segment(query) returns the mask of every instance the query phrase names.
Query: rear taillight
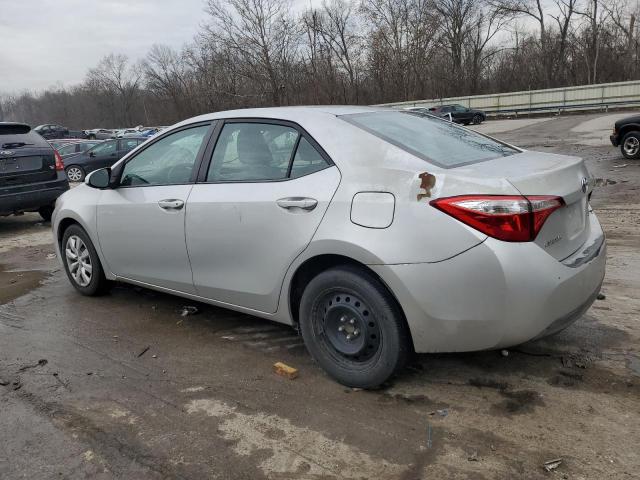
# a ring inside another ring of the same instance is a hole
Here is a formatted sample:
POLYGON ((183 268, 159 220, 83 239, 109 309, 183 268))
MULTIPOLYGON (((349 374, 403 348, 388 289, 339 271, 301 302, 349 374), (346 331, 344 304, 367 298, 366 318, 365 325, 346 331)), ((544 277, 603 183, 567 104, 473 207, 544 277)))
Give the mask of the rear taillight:
POLYGON ((430 202, 431 205, 447 214, 487 235, 503 241, 516 242, 525 242, 534 240, 547 219, 551 213, 565 204, 561 197, 553 196, 527 196, 465 195, 437 199, 430 202))
POLYGON ((54 150, 55 160, 55 170, 58 171, 63 171, 64 169, 64 164, 62 159, 58 152, 54 150))

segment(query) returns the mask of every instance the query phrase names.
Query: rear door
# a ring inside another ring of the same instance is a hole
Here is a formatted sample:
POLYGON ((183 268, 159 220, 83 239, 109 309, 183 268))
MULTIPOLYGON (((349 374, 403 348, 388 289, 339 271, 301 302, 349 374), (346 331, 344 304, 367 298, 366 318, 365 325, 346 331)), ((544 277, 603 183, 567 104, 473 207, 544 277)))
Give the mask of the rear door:
POLYGON ((340 181, 339 171, 315 142, 295 125, 285 122, 230 120, 222 126, 213 151, 205 154, 211 164, 200 173, 201 182, 195 185, 187 203, 186 226, 186 240, 193 271, 194 283, 198 294, 217 301, 265 312, 275 312, 284 275, 295 258, 306 248, 318 226, 340 181))

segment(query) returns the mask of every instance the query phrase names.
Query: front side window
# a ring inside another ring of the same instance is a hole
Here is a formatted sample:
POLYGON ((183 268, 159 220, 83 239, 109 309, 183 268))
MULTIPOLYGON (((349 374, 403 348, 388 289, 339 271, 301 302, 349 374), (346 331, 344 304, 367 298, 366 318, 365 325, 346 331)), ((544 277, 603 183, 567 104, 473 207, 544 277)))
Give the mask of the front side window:
POLYGON ((136 139, 124 139, 126 140, 121 140, 121 150, 128 151, 129 151, 135 148, 139 143, 140 142, 136 139))
POLYGON ((76 145, 74 144, 69 144, 61 147, 57 149, 59 154, 62 155, 68 155, 76 152, 76 145))
POLYGON ((97 156, 109 155, 116 152, 116 141, 109 141, 100 144, 91 149, 90 152, 94 153, 97 156))
POLYGON ((455 125, 447 121, 414 112, 388 111, 346 115, 339 117, 350 123, 422 159, 441 167, 449 168, 516 154, 518 150, 472 131, 455 125))
POLYGON ((221 131, 214 150, 206 182, 237 181, 259 181, 280 180, 286 178, 289 166, 299 135, 296 129, 282 125, 255 123, 226 123, 221 131))
POLYGON ((189 183, 201 145, 206 137, 209 129, 209 124, 179 131, 169 135, 157 141, 136 155, 125 164, 120 182, 121 186, 164 185, 189 183))

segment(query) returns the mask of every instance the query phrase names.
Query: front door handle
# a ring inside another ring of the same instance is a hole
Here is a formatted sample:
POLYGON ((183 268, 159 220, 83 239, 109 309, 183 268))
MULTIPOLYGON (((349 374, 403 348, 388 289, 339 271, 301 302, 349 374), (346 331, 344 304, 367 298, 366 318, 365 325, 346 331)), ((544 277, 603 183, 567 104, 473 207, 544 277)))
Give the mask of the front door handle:
POLYGON ((299 209, 307 211, 311 211, 316 208, 317 204, 318 203, 316 199, 305 197, 288 197, 277 200, 277 204, 282 208, 289 210, 294 210, 299 209))
POLYGON ((184 201, 177 199, 167 199, 163 200, 157 201, 160 208, 171 211, 172 210, 181 210, 184 206, 184 201))

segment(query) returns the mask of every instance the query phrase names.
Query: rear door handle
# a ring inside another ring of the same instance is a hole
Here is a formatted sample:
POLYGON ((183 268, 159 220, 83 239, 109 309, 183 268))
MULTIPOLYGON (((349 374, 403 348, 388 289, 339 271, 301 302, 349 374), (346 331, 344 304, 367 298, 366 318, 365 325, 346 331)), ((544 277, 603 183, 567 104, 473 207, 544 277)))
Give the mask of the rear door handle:
POLYGON ((304 197, 288 197, 277 200, 277 204, 282 208, 289 210, 294 210, 299 209, 307 211, 312 211, 317 205, 317 200, 312 198, 304 197))
POLYGON ((180 210, 182 209, 184 205, 184 201, 183 201, 179 199, 167 199, 163 200, 157 201, 160 208, 171 211, 172 210, 180 210))

